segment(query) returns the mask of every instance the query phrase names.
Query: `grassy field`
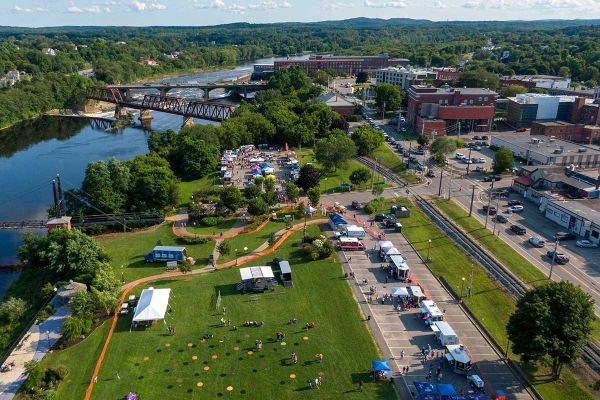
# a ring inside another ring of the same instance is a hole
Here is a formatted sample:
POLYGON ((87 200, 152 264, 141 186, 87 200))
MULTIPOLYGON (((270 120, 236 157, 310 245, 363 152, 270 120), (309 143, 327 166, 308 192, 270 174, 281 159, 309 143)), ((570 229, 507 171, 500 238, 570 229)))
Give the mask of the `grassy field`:
MULTIPOLYGON (((436 201, 437 206, 450 218, 458 224, 484 247, 488 250, 502 263, 507 267, 524 282, 534 287, 549 282, 545 274, 504 241, 495 236, 473 217, 469 217, 467 212, 454 202, 446 199, 441 199, 436 201)), ((596 318, 594 325, 593 339, 600 343, 600 319, 596 318)))
POLYGON ((178 183, 179 195, 180 202, 179 207, 184 207, 188 206, 191 199, 192 194, 199 190, 211 188, 216 185, 220 185, 219 177, 217 172, 213 172, 213 173, 196 180, 178 183))
MULTIPOLYGON (((491 279, 480 266, 474 265, 464 252, 454 244, 453 240, 441 232, 420 210, 405 199, 401 199, 397 201, 411 209, 411 217, 402 221, 404 233, 423 258, 427 258, 428 240, 432 241, 430 252, 432 261, 429 265, 434 274, 444 278, 453 288, 456 293, 460 293, 462 277, 466 279, 465 287, 472 286, 472 296, 463 299, 479 321, 494 337, 501 346, 508 342, 505 326, 515 307, 514 300, 491 279), (473 278, 471 286, 471 270, 473 278)), ((541 368, 536 369, 527 365, 529 376, 546 400, 579 399, 592 399, 593 397, 573 376, 570 370, 564 368, 561 381, 547 381, 548 370, 541 368)), ((511 355, 511 359, 518 359, 516 355, 511 355)))
POLYGON ((224 219, 222 222, 214 226, 206 226, 200 225, 194 226, 190 224, 185 228, 190 232, 200 235, 209 235, 218 234, 222 232, 225 232, 231 229, 235 223, 238 218, 234 215, 224 219))
POLYGON ((415 174, 407 172, 406 165, 407 164, 403 163, 399 156, 396 154, 384 143, 375 150, 373 154, 370 158, 379 160, 379 161, 383 166, 392 171, 404 179, 409 183, 416 183, 418 180, 415 174))
POLYGON ((236 259, 235 249, 239 250, 238 255, 241 256, 251 252, 269 240, 272 234, 282 229, 286 228, 286 222, 270 221, 258 232, 252 233, 240 234, 232 238, 223 241, 229 243, 231 251, 228 255, 220 255, 218 259, 218 263, 222 263, 236 259), (246 252, 243 251, 244 247, 248 249, 246 252))
MULTIPOLYGON (((130 391, 137 391, 144 400, 161 399, 191 399, 229 397, 253 399, 341 398, 356 399, 395 399, 396 395, 390 383, 372 382, 369 373, 371 360, 379 357, 377 349, 365 326, 346 280, 341 279, 342 269, 337 258, 308 262, 297 246, 302 234, 298 231, 279 249, 277 255, 290 260, 294 276, 294 287, 288 290, 278 286, 274 291, 258 295, 256 301, 251 294, 238 294, 235 289, 240 274, 236 268, 167 281, 156 282, 151 286, 172 288, 172 312, 167 322, 176 328, 176 335, 168 336, 162 321, 149 329, 129 332, 129 318, 123 318, 118 324, 93 393, 93 399, 120 399, 130 391), (217 290, 222 294, 222 307, 226 307, 226 316, 238 329, 221 326, 222 313, 214 311, 217 290), (308 389, 307 379, 315 379, 319 374, 323 376, 321 389, 308 389), (262 327, 240 327, 243 320, 261 320, 266 324, 262 327), (262 351, 249 355, 257 338, 264 342, 262 351), (285 346, 274 340, 277 331, 285 332, 285 346), (306 332, 302 325, 308 321, 314 321, 317 327, 306 332), (296 352, 299 359, 297 365, 289 362, 290 352, 296 352), (316 353, 324 353, 323 364, 313 361, 316 353), (299 325, 287 325, 289 318, 299 318, 299 325), (363 392, 356 390, 358 380, 365 381, 363 392), (211 334, 215 337, 202 341, 205 334, 211 334)), ((80 400, 90 376, 90 367, 95 361, 96 349, 103 332, 96 332, 75 348, 52 354, 44 363, 48 366, 62 365, 73 371, 59 389, 61 400, 80 400)), ((257 261, 252 265, 266 265, 269 259, 257 261)), ((318 227, 309 227, 311 233, 318 231, 318 227)))
POLYGON ((211 239, 208 243, 191 245, 178 243, 177 238, 173 235, 170 224, 163 224, 157 228, 145 231, 122 234, 117 234, 106 236, 96 238, 97 242, 107 251, 111 259, 110 263, 118 275, 122 275, 125 281, 128 282, 141 277, 152 275, 164 272, 165 268, 165 262, 146 263, 143 258, 153 247, 159 244, 164 245, 177 245, 186 247, 188 256, 193 257, 197 262, 194 268, 200 268, 206 265, 208 261, 208 257, 212 252, 214 248, 214 241, 211 239))

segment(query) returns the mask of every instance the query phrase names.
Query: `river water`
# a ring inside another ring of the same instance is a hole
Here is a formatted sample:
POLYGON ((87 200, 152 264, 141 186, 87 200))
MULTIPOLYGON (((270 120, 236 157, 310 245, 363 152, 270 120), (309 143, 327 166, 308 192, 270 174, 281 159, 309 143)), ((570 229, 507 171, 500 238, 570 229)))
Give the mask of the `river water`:
MULTIPOLYGON (((123 160, 147 153, 147 133, 141 129, 132 127, 125 128, 117 132, 109 132, 99 129, 94 129, 86 119, 67 117, 44 117, 37 120, 24 123, 0 132, 0 222, 29 220, 46 218, 46 211, 52 202, 51 180, 60 173, 64 189, 79 187, 83 178, 86 166, 90 161, 106 160, 112 157, 123 160)), ((233 79, 251 73, 254 63, 273 63, 273 58, 244 63, 233 69, 184 75, 160 80, 162 82, 177 83, 188 82, 209 82, 233 79)), ((16 252, 22 241, 23 230, 0 230, 0 265, 11 264, 17 261, 16 252)), ((182 122, 182 117, 153 111, 152 130, 179 129, 182 122)), ((3 288, 16 274, 0 274, 0 300, 3 293, 3 288)), ((172 93, 176 95, 190 95, 190 93, 172 93)), ((195 121, 204 124, 212 123, 207 121, 195 121)), ((44 231, 31 231, 42 235, 44 231)))

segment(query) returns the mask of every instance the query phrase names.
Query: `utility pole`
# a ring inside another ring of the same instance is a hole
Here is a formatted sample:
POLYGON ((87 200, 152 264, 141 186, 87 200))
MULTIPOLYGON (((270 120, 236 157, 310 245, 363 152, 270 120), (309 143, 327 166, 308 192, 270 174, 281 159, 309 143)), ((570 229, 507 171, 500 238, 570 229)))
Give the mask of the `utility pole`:
POLYGON ((459 119, 458 124, 458 139, 460 139, 461 129, 461 123, 459 119))
POLYGON ((548 279, 552 279, 553 268, 555 263, 556 254, 557 250, 557 247, 559 243, 559 241, 560 240, 556 239, 554 249, 553 256, 551 262, 550 270, 548 279))
POLYGON ((469 216, 473 215, 472 214, 472 210, 473 208, 474 198, 476 185, 472 185, 472 194, 470 203, 469 216))
POLYGON ((488 204, 486 214, 485 224, 485 228, 487 228, 488 221, 489 215, 489 210, 491 203, 492 194, 495 181, 493 179, 491 185, 491 187, 488 196, 488 204))
POLYGON ((469 174, 469 170, 470 168, 472 147, 473 146, 469 147, 468 160, 466 172, 467 176, 469 174))
POLYGON ((497 215, 499 208, 499 198, 497 198, 496 205, 496 214, 494 218, 493 229, 493 235, 495 235, 495 230, 497 222, 497 215))
POLYGON ((448 181, 448 200, 450 200, 451 196, 451 191, 452 173, 452 168, 450 168, 450 175, 448 181))
POLYGON ((383 102, 382 115, 382 119, 386 118, 385 117, 386 102, 384 100, 383 102))
POLYGON ((441 169, 440 176, 440 180, 438 193, 438 197, 441 197, 442 193, 442 187, 443 173, 443 169, 441 169))
POLYGON ((372 191, 374 187, 374 182, 376 170, 376 168, 377 158, 373 164, 372 180, 371 189, 372 191))

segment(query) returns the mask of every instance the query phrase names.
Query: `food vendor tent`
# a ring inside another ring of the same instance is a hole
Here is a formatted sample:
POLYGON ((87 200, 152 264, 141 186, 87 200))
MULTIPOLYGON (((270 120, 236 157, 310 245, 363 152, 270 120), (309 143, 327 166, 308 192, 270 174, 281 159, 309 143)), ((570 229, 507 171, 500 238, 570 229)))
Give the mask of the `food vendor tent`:
POLYGON ((386 371, 390 371, 391 369, 385 360, 373 360, 372 363, 372 371, 375 372, 386 371))
POLYGON ((391 295, 394 297, 408 297, 409 294, 407 288, 405 287, 395 287, 391 289, 391 295))
POLYGON ((168 307, 171 289, 166 288, 164 289, 158 289, 150 288, 143 290, 138 301, 132 321, 132 323, 152 321, 160 320, 164 320, 165 315, 168 307))

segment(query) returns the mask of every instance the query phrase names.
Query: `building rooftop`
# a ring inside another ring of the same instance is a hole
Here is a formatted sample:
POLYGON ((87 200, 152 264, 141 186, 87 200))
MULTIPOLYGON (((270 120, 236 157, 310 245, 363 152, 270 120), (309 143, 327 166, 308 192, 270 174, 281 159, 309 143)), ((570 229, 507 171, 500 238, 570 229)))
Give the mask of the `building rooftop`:
POLYGON ((515 75, 513 76, 503 76, 502 79, 519 80, 568 80, 571 78, 559 77, 561 76, 541 75, 515 75))
POLYGON ((600 199, 595 199, 591 200, 587 199, 585 200, 565 200, 561 201, 557 200, 552 201, 553 204, 558 205, 590 220, 597 224, 600 224, 600 199))
POLYGON ((558 98, 560 102, 575 102, 577 96, 559 95, 554 95, 538 93, 526 93, 522 94, 519 94, 515 97, 509 97, 509 100, 522 104, 535 104, 536 99, 541 99, 558 98))
POLYGON ((493 139, 526 149, 530 149, 533 152, 547 156, 557 156, 561 157, 572 155, 579 155, 583 154, 588 155, 593 155, 600 154, 600 151, 594 148, 589 146, 554 138, 552 136, 536 135, 524 135, 522 136, 495 136, 493 139), (553 153, 557 149, 562 149, 562 153, 553 153), (537 139, 540 143, 532 143, 532 139, 537 139), (585 151, 580 151, 580 149, 585 149, 585 151))
POLYGON ((448 86, 437 88, 427 85, 412 85, 409 89, 418 95, 426 95, 455 94, 472 95, 476 95, 499 96, 495 91, 485 88, 453 88, 448 86))
POLYGON ((318 100, 332 107, 349 106, 354 106, 354 103, 348 101, 345 97, 341 95, 337 95, 337 94, 333 92, 329 92, 319 96, 318 100))

